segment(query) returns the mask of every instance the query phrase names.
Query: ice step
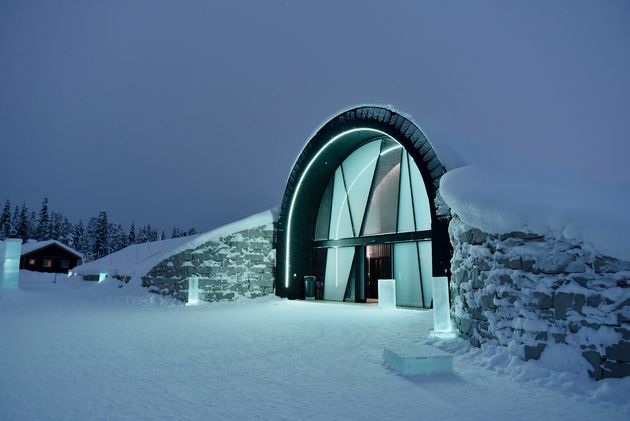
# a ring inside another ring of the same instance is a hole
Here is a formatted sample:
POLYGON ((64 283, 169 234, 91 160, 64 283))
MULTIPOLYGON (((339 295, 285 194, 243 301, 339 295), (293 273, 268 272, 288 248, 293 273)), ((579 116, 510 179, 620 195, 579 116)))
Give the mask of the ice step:
POLYGON ((434 373, 453 373, 452 355, 428 345, 419 344, 417 345, 402 348, 390 349, 386 348, 383 355, 385 365, 390 369, 403 376, 409 376, 434 373))

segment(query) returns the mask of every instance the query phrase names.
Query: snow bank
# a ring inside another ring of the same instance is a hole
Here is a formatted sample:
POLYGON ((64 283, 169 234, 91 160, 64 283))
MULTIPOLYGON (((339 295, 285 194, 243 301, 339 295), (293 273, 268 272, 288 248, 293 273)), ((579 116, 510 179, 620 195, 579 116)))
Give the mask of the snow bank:
POLYGON ((115 274, 136 277, 141 277, 147 274, 151 269, 162 261, 185 250, 194 248, 210 240, 215 239, 243 230, 273 223, 276 217, 275 211, 268 210, 218 228, 208 232, 196 235, 134 245, 130 246, 97 260, 76 267, 71 271, 80 275, 96 275, 105 272, 111 275, 115 274))
POLYGON ((630 188, 623 186, 608 185, 573 174, 565 173, 556 168, 552 169, 508 167, 491 167, 469 166, 448 171, 441 179, 440 194, 450 207, 466 224, 492 234, 507 233, 517 231, 555 237, 569 240, 604 255, 630 261, 630 219, 627 214, 630 207, 630 188))
MULTIPOLYGON (((188 307, 168 297, 144 293, 144 299, 129 296, 128 287, 120 289, 114 282, 90 283, 59 276, 53 284, 54 275, 21 271, 20 290, 0 290, 0 420, 85 420, 98 419, 151 420, 263 419, 284 420, 392 419, 399 420, 563 420, 628 420, 630 379, 607 379, 597 382, 580 373, 562 373, 545 367, 546 361, 521 361, 500 347, 473 348, 463 340, 438 341, 427 338, 432 322, 432 311, 405 310, 383 311, 372 305, 342 305, 334 303, 292 301, 272 296, 237 302, 205 303, 188 307), (437 374, 412 377, 398 376, 383 366, 384 347, 404 348, 429 342, 453 355, 454 375, 437 374)), ((549 354, 550 360, 561 358, 557 353, 549 354)))

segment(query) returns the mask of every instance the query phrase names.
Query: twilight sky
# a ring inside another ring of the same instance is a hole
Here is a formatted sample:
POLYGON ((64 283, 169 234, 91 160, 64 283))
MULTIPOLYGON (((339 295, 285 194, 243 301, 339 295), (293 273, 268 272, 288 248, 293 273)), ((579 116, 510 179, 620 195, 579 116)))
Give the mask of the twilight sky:
POLYGON ((557 165, 604 180, 630 184, 630 1, 313 1, 36 1, 4 0, 0 4, 0 200, 25 201, 37 210, 43 195, 48 195, 52 208, 83 221, 105 208, 114 222, 152 224, 169 231, 173 224, 208 229, 278 205, 291 165, 311 133, 332 114, 351 105, 369 103, 391 104, 415 118, 470 137, 468 150, 502 149, 534 169, 539 165, 557 165))

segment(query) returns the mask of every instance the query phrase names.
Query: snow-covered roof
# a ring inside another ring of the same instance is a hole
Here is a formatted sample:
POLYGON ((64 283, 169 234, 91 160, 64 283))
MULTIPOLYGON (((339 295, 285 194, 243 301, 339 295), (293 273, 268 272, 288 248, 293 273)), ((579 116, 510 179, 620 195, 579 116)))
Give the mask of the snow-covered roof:
POLYGON ((36 241, 29 241, 21 245, 21 255, 25 255, 35 251, 54 244, 79 257, 79 258, 83 258, 82 254, 70 247, 56 240, 36 241))
POLYGON ((525 160, 507 141, 496 143, 485 142, 424 119, 418 120, 390 105, 362 104, 346 108, 333 115, 318 127, 307 140, 305 147, 314 135, 330 120, 347 111, 361 107, 375 107, 384 108, 403 116, 422 130, 447 172, 442 177, 440 183, 440 194, 452 211, 468 224, 490 233, 502 233, 512 231, 532 232, 542 235, 561 237, 575 241, 600 253, 630 261, 630 219, 627 215, 630 208, 630 186, 616 185, 591 179, 588 175, 563 168, 562 163, 546 164, 540 161, 525 160))
POLYGON ((228 235, 251 228, 271 224, 277 219, 276 210, 265 211, 201 234, 165 240, 132 245, 97 260, 75 267, 72 271, 80 275, 97 275, 102 273, 126 275, 133 277, 141 277, 145 275, 156 265, 162 261, 178 253, 198 246, 210 240, 228 235))

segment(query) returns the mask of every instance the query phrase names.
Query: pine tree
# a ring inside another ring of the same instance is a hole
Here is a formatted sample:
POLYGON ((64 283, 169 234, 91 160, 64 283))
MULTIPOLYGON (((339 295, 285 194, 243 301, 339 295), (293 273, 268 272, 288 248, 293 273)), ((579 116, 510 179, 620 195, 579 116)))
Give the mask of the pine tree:
POLYGON ((50 239, 59 241, 61 236, 61 215, 57 212, 52 211, 50 215, 50 224, 49 222, 50 230, 50 239))
POLYGON ((42 241, 50 239, 50 226, 48 214, 48 201, 47 197, 44 197, 40 211, 39 215, 39 219, 36 232, 36 238, 38 241, 42 241))
POLYGON ((36 213, 35 211, 31 211, 29 218, 29 239, 34 239, 36 238, 37 224, 37 218, 36 213))
POLYGON ((109 224, 110 249, 112 253, 126 247, 127 240, 127 236, 124 231, 120 224, 109 224))
POLYGON ((161 233, 160 238, 160 240, 165 240, 166 238, 165 232, 164 229, 161 233))
POLYGON ((1 216, 0 214, 0 240, 2 240, 9 237, 11 230, 11 222, 12 224, 11 215, 11 208, 10 201, 7 197, 1 216))
POLYGON ((97 257, 93 253, 95 245, 96 233, 97 222, 97 218, 93 217, 89 219, 86 229, 84 249, 85 251, 84 255, 89 259, 92 260, 97 257))
POLYGON ((72 224, 67 217, 63 216, 60 226, 60 241, 66 245, 71 246, 74 228, 72 224))
POLYGON ((109 243, 107 214, 106 211, 101 211, 97 219, 96 226, 93 253, 99 258, 109 254, 109 243))
POLYGON ((17 238, 17 227, 19 223, 20 215, 20 211, 18 206, 16 205, 14 209, 13 216, 12 215, 11 229, 9 235, 10 238, 17 238))
POLYGON ((145 226, 143 226, 139 228, 137 240, 136 242, 139 244, 145 243, 149 241, 148 233, 147 231, 147 227, 145 226))
POLYGON ((190 236, 191 235, 195 235, 197 232, 195 228, 190 228, 187 233, 186 235, 190 236))
POLYGON ((101 211, 97 219, 95 235, 94 247, 93 251, 98 258, 102 257, 109 254, 109 239, 108 230, 109 226, 106 211, 101 211))
POLYGON ((132 245, 136 243, 136 234, 135 225, 133 221, 132 221, 128 237, 128 241, 127 243, 128 245, 132 245))
POLYGON ((23 203, 20 210, 18 219, 17 219, 15 231, 16 231, 16 237, 22 239, 25 243, 29 239, 30 231, 29 215, 28 208, 25 203, 23 203))
POLYGON ((85 232, 82 220, 79 220, 78 224, 75 225, 73 229, 71 247, 83 254, 84 254, 88 251, 85 248, 85 232))
POLYGON ((157 241, 159 237, 157 229, 153 228, 149 223, 147 226, 147 235, 148 241, 152 242, 157 241))

